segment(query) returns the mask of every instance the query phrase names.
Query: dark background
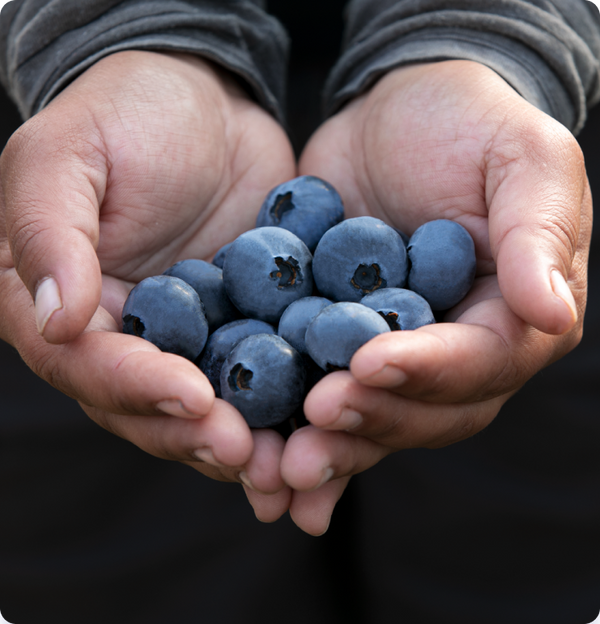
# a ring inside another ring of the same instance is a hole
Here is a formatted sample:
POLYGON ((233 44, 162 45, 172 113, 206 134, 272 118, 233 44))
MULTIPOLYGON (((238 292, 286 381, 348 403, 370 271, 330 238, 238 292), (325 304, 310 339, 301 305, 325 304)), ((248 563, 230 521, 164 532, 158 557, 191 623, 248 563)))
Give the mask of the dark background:
MULTIPOLYGON (((151 624, 199 622, 296 623, 405 622, 412 624, 583 624, 596 618, 600 604, 600 433, 598 377, 600 369, 600 269, 595 241, 590 262, 590 294, 583 342, 576 350, 535 377, 505 407, 491 426, 474 438, 440 451, 415 450, 399 453, 353 481, 334 514, 330 532, 318 540, 300 533, 286 517, 272 526, 257 523, 237 487, 210 482, 185 467, 155 459, 90 423, 77 405, 34 376, 10 346, 0 341, 0 611, 15 624, 102 622, 112 621, 151 624)), ((270 1, 270 9, 284 22, 293 40, 287 115, 297 153, 320 120, 320 88, 340 49, 343 1, 298 2, 270 1)), ((600 197, 600 110, 596 108, 580 136, 594 196, 600 197)), ((11 101, 0 91, 0 146, 21 122, 11 101)))

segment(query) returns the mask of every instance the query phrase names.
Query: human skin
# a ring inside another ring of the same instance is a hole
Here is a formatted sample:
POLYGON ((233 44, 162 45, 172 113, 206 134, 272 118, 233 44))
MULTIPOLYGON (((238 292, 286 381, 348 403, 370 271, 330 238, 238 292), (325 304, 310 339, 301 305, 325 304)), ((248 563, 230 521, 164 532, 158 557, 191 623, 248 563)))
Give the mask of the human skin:
POLYGON ((460 221, 476 239, 479 275, 474 291, 446 317, 449 323, 377 338, 355 354, 350 371, 328 375, 308 395, 304 409, 312 425, 293 434, 287 443, 273 431, 251 432, 236 409, 215 398, 209 383, 195 366, 138 338, 119 334, 120 309, 131 285, 187 257, 208 259, 225 243, 252 226, 266 192, 297 173, 291 149, 282 128, 247 96, 227 74, 192 56, 125 51, 96 63, 15 134, 0 159, 0 338, 14 345, 35 373, 80 402, 92 420, 157 457, 183 462, 216 480, 242 482, 259 520, 274 521, 288 510, 300 528, 315 536, 323 533, 351 475, 369 468, 393 451, 416 446, 440 447, 472 435, 490 423, 508 397, 539 369, 568 352, 580 339, 585 299, 587 252, 591 227, 591 200, 581 153, 573 137, 563 127, 524 101, 497 75, 477 63, 451 62, 407 67, 391 72, 322 126, 309 143, 300 161, 300 173, 325 177, 343 194, 347 216, 374 215, 409 233, 425 221, 444 217, 460 221))
POLYGON ((286 510, 291 494, 278 473, 284 440, 273 431, 251 432, 238 411, 216 398, 209 382, 194 364, 178 356, 162 353, 147 341, 120 333, 121 308, 132 285, 186 258, 209 259, 224 244, 251 227, 267 190, 296 175, 293 152, 281 126, 249 97, 231 75, 194 56, 131 51, 111 55, 90 68, 13 135, 1 157, 0 232, 0 338, 15 346, 32 371, 78 402, 96 423, 156 456, 182 462, 215 479, 251 483, 262 492, 275 495, 254 504, 266 520, 274 503, 279 515, 286 510))
MULTIPOLYGON (((328 521, 325 510, 319 518, 311 518, 294 502, 320 484, 339 481, 336 497, 352 475, 364 471, 394 451, 415 447, 440 448, 476 434, 494 419, 502 406, 531 376, 575 347, 580 340, 586 299, 587 261, 592 219, 592 203, 582 155, 575 138, 563 126, 522 99, 501 77, 482 65, 462 60, 404 67, 386 74, 369 92, 353 101, 316 131, 300 159, 299 173, 324 177, 340 190, 348 218, 371 214, 410 234, 426 221, 442 218, 458 221, 474 236, 479 275, 469 296, 446 314, 445 322, 408 332, 394 332, 376 337, 354 355, 349 371, 330 374, 308 394, 304 410, 312 425, 296 432, 287 442, 281 464, 283 478, 295 491, 290 510, 296 522, 313 535, 322 531, 328 521)), ((333 509, 333 497, 323 508, 333 509)))

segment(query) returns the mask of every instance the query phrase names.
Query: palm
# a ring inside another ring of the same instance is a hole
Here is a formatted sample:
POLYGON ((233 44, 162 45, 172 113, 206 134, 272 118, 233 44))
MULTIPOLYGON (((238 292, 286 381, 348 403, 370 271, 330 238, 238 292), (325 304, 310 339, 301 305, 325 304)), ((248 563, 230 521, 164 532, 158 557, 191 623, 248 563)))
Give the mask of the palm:
POLYGON ((410 234, 421 224, 437 218, 455 219, 467 228, 475 240, 479 275, 472 293, 444 318, 459 323, 439 323, 413 331, 382 334, 362 347, 353 357, 350 372, 338 372, 326 377, 309 393, 303 409, 313 426, 296 432, 287 443, 282 460, 282 473, 287 484, 299 491, 311 490, 326 476, 339 480, 367 469, 391 452, 405 448, 445 446, 476 433, 492 421, 505 401, 537 371, 578 344, 585 301, 587 252, 591 222, 591 200, 579 148, 567 130, 523 100, 493 71, 472 62, 449 62, 407 67, 388 73, 365 95, 356 99, 324 124, 308 143, 299 163, 300 173, 324 177, 340 190, 348 217, 367 215, 378 217, 410 234))
MULTIPOLYGON (((100 142, 97 148, 106 155, 106 169, 100 169, 101 204, 99 218, 99 243, 97 251, 103 273, 131 281, 161 272, 172 263, 185 257, 210 258, 218 248, 252 226, 255 215, 266 192, 279 181, 293 175, 294 161, 282 128, 268 115, 229 84, 232 97, 228 100, 210 83, 215 81, 206 69, 196 82, 183 80, 186 72, 196 71, 200 61, 189 60, 187 65, 165 57, 158 77, 156 66, 136 66, 136 81, 128 75, 112 81, 101 97, 89 98, 91 109, 84 112, 96 120, 100 142)), ((75 86, 82 92, 68 95, 86 97, 88 90, 97 90, 93 73, 84 84, 75 86)))
POLYGON ((369 96, 369 102, 360 99, 326 125, 314 136, 301 161, 301 171, 307 172, 319 171, 333 180, 345 195, 348 216, 367 214, 378 217, 409 233, 425 222, 440 218, 456 220, 464 225, 475 238, 478 258, 488 272, 493 272, 489 243, 485 167, 486 151, 491 140, 503 132, 495 111, 504 104, 483 92, 480 85, 465 80, 463 92, 451 91, 447 82, 434 80, 427 76, 419 76, 407 86, 400 86, 392 74, 379 84, 369 96))
MULTIPOLYGON (((0 336, 14 344, 34 371, 80 402, 88 414, 102 426, 158 456, 183 461, 216 478, 236 481, 242 465, 262 491, 277 491, 284 487, 277 469, 283 441, 268 435, 252 435, 240 414, 221 401, 215 401, 211 386, 196 366, 182 358, 164 353, 146 341, 119 333, 117 323, 130 283, 164 271, 170 264, 187 257, 209 259, 219 247, 252 226, 265 194, 275 185, 295 175, 295 163, 289 141, 275 120, 247 97, 232 78, 199 59, 180 55, 129 52, 110 56, 89 69, 16 133, 2 156, 3 199, 0 216, 0 288, 9 294, 0 306, 0 336), (59 303, 44 326, 44 339, 36 332, 39 284, 53 282, 59 287, 50 304, 59 303), (256 469, 250 460, 254 447, 264 458, 256 469)), ((282 493, 284 509, 289 492, 282 493)))

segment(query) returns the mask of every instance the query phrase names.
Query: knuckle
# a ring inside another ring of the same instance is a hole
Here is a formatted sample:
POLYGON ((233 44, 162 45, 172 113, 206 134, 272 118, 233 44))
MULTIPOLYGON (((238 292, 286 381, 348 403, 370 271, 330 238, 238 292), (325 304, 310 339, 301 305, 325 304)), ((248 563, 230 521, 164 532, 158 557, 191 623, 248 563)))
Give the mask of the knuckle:
POLYGON ((22 209, 19 214, 10 224, 7 233, 15 267, 22 276, 25 269, 31 270, 31 268, 43 262, 48 252, 48 243, 53 237, 47 236, 51 231, 51 227, 40 216, 32 202, 29 201, 21 205, 22 209))
POLYGON ((434 449, 443 448, 471 437, 480 431, 485 426, 479 424, 474 417, 472 408, 470 406, 462 406, 456 413, 454 422, 451 428, 446 431, 441 435, 437 436, 434 440, 424 445, 425 448, 434 449))
POLYGON ((576 252, 579 241, 579 221, 576 215, 564 210, 564 206, 555 201, 545 212, 541 221, 537 224, 536 235, 545 238, 549 246, 554 249, 563 249, 567 256, 563 259, 565 263, 565 268, 568 268, 576 252))
POLYGON ((383 443, 399 443, 404 445, 406 441, 411 439, 414 428, 411 424, 410 419, 405 417, 401 410, 394 410, 386 414, 387 417, 382 419, 378 424, 375 435, 378 440, 383 443))

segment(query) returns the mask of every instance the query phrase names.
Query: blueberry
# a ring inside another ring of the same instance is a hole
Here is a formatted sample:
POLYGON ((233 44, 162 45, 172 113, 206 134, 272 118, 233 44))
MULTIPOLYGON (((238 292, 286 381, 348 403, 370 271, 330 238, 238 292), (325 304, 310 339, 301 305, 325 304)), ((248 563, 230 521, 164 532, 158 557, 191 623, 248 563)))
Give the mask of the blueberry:
POLYGON ((411 265, 408 281, 408 287, 426 299, 433 310, 445 310, 451 308, 464 298, 472 286, 476 269, 476 259, 473 239, 464 227, 454 221, 446 220, 435 220, 420 226, 411 237, 408 248, 411 265))
POLYGON ((408 269, 406 248, 399 234, 392 228, 379 219, 368 217, 359 217, 346 220, 327 231, 323 236, 315 251, 313 262, 314 281, 322 295, 336 301, 348 301, 359 302, 363 296, 380 288, 404 286, 408 269))
POLYGON ((305 342, 306 329, 315 316, 321 312, 323 308, 333 303, 329 300, 322 297, 316 297, 312 296, 300 299, 294 302, 285 310, 280 319, 277 333, 300 353, 304 354, 308 353, 305 342))
POLYGON ((168 275, 182 279, 196 290, 204 307, 205 314, 209 325, 209 329, 211 333, 223 325, 239 318, 239 312, 230 301, 226 293, 223 281, 222 270, 210 263, 197 259, 189 259, 177 263, 165 271, 163 275, 168 275))
POLYGON ((143 338, 151 342, 163 351, 176 354, 194 361, 203 349, 208 337, 208 326, 198 294, 190 285, 176 277, 162 275, 144 279, 131 290, 123 309, 123 332, 143 338))
POLYGON ((213 258, 212 264, 222 269, 223 267, 225 257, 232 243, 230 242, 221 247, 216 253, 213 258))
POLYGON ((306 334, 306 344, 311 357, 323 370, 332 371, 349 368, 351 358, 357 350, 372 338, 382 333, 390 332, 390 328, 384 319, 375 311, 359 303, 349 302, 341 302, 330 305, 322 310, 309 325, 306 334))
POLYGON ((222 397, 240 411, 250 427, 261 428, 274 426, 281 423, 293 415, 302 403, 305 389, 305 374, 302 358, 298 352, 281 338, 275 335, 257 334, 242 340, 230 353, 223 364, 220 381, 222 397))
POLYGON ((234 241, 226 256, 223 271, 223 277, 227 294, 236 307, 246 316, 271 323, 277 323, 282 313, 293 301, 312 294, 313 287, 312 268, 312 256, 304 243, 292 233, 282 228, 272 227, 264 227, 243 233, 234 241))
POLYGON ((274 327, 262 321, 250 319, 241 319, 224 325, 218 329, 209 337, 203 352, 197 364, 213 386, 217 397, 221 399, 220 376, 223 363, 229 354, 238 343, 251 335, 260 334, 275 334, 274 327))
POLYGON ((344 215, 343 203, 339 195, 332 185, 325 181, 313 176, 302 176, 281 184, 270 191, 265 200, 257 217, 256 227, 273 226, 281 227, 290 231, 300 238, 307 246, 312 253, 315 249, 319 240, 327 230, 342 220, 344 215))
POLYGON ((436 323, 432 310, 426 300, 415 292, 406 289, 394 288, 387 288, 378 290, 366 296, 361 300, 362 304, 374 310, 384 318, 392 331, 403 330, 413 330, 425 325, 436 323))

